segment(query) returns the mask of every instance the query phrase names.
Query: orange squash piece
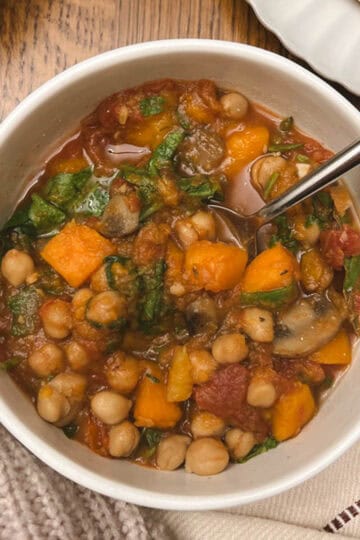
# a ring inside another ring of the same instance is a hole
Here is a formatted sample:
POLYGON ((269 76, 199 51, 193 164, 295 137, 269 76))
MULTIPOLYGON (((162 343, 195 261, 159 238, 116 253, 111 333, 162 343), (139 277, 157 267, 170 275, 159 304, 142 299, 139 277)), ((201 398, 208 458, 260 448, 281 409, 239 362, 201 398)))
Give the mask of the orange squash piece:
POLYGON ((173 428, 180 419, 182 414, 181 408, 176 403, 172 403, 167 400, 167 388, 163 380, 162 372, 159 367, 155 365, 151 367, 147 367, 146 371, 138 386, 134 411, 135 424, 140 427, 167 429, 173 428))
POLYGON ((167 400, 171 402, 179 402, 187 400, 191 396, 193 387, 192 366, 190 359, 185 346, 177 346, 175 349, 171 365, 168 373, 167 390, 167 400))
POLYGON ((345 365, 350 363, 352 354, 351 351, 351 345, 349 337, 345 330, 341 329, 334 338, 320 349, 311 355, 311 360, 321 364, 327 364, 331 365, 334 364, 345 365))
POLYGON ((109 255, 115 253, 116 249, 112 243, 90 227, 71 221, 55 236, 48 242, 42 251, 41 255, 45 261, 49 264, 73 287, 78 287, 84 283, 90 276, 95 271, 100 267, 104 258, 109 255))
POLYGON ((214 292, 217 292, 233 288, 240 281, 248 259, 247 251, 238 247, 220 242, 212 242, 205 240, 193 242, 186 252, 185 257, 185 276, 193 286, 214 292))
POLYGON ((244 131, 232 133, 227 139, 226 146, 228 158, 228 163, 225 168, 225 173, 231 175, 236 174, 243 167, 257 157, 265 153, 269 142, 269 132, 267 128, 262 126, 249 126, 244 131))
POLYGON ((176 118, 173 113, 169 111, 165 111, 165 112, 152 116, 147 117, 143 119, 136 125, 136 129, 131 129, 126 135, 126 139, 128 143, 144 147, 148 147, 153 150, 161 143, 166 135, 176 124, 176 118))
POLYGON ((276 440, 283 441, 292 437, 296 436, 303 426, 314 416, 316 408, 314 399, 308 384, 297 383, 295 387, 289 392, 282 395, 274 407, 272 417, 272 431, 276 440))
POLYGON ((242 291, 249 292, 269 291, 286 287, 288 287, 294 280, 299 278, 299 268, 296 258, 284 247, 280 243, 266 250, 259 254, 249 265, 245 271, 242 282, 242 291))

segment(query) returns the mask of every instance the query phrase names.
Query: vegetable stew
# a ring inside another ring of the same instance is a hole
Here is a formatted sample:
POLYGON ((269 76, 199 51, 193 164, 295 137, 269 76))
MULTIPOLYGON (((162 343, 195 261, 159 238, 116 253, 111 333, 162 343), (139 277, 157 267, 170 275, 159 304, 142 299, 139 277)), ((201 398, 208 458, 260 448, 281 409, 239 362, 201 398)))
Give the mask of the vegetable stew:
POLYGON ((299 131, 292 116, 282 119, 237 92, 222 90, 209 80, 191 81, 160 80, 120 92, 104 100, 48 160, 1 233, 0 364, 30 397, 40 417, 64 431, 64 435, 81 442, 104 457, 125 458, 163 470, 173 470, 185 464, 185 471, 201 475, 219 474, 230 462, 243 463, 297 435, 315 414, 326 391, 351 362, 352 343, 359 328, 360 298, 360 236, 350 195, 341 181, 276 219, 264 232, 266 247, 254 259, 246 246, 233 244, 206 203, 215 199, 248 211, 280 195, 333 154, 322 145, 299 131))

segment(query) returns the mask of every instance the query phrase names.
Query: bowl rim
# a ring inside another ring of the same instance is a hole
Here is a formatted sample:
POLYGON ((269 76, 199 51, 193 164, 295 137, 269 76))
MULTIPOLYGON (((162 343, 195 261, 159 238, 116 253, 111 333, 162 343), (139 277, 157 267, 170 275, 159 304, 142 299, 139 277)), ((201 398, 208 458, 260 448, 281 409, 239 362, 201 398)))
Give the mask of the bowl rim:
MULTIPOLYGON (((238 492, 216 495, 187 496, 153 492, 149 489, 140 489, 118 481, 106 479, 100 474, 91 472, 84 466, 74 462, 59 451, 51 447, 35 433, 20 419, 1 398, 0 421, 11 434, 44 463, 65 477, 93 491, 132 503, 155 508, 173 510, 211 510, 245 504, 270 497, 296 486, 320 472, 334 461, 360 438, 360 417, 351 430, 341 440, 334 443, 307 463, 292 473, 261 489, 249 489, 245 492, 238 492)), ((217 53, 244 56, 249 60, 260 61, 268 60, 276 68, 289 70, 296 78, 305 78, 335 102, 350 116, 360 118, 360 113, 349 101, 326 82, 296 63, 275 53, 245 44, 227 41, 204 39, 172 39, 168 40, 149 41, 111 50, 95 56, 74 65, 46 82, 26 97, 0 124, 0 146, 17 127, 26 120, 28 114, 57 92, 60 88, 64 89, 76 79, 80 79, 99 69, 105 69, 117 63, 119 58, 129 60, 154 54, 163 55, 176 52, 217 53)))

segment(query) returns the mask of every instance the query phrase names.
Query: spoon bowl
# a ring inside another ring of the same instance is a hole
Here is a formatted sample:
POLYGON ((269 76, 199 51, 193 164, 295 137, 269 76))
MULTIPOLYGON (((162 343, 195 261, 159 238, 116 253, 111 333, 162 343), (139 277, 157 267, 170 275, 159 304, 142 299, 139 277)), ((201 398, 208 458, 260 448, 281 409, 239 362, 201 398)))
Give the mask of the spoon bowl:
MULTIPOLYGON (((284 193, 263 206, 254 213, 246 215, 215 200, 211 201, 208 206, 213 210, 220 226, 227 229, 227 235, 235 243, 247 249, 250 257, 255 257, 264 247, 264 237, 261 233, 261 229, 275 218, 334 182, 343 174, 360 164, 360 140, 356 140, 314 171, 303 177, 301 181, 296 184, 284 193)), ((221 231, 225 239, 226 232, 221 231)))

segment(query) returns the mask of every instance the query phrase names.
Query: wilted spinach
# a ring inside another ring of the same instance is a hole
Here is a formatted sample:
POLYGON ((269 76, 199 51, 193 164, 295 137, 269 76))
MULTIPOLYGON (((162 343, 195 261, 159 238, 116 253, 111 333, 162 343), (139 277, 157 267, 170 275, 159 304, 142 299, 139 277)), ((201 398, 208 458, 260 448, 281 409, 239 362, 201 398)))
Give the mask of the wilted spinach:
POLYGON ((13 315, 13 319, 11 331, 12 335, 22 337, 34 333, 39 320, 38 310, 41 303, 41 299, 35 287, 33 286, 29 286, 22 289, 16 294, 12 296, 8 299, 8 306, 13 315))

